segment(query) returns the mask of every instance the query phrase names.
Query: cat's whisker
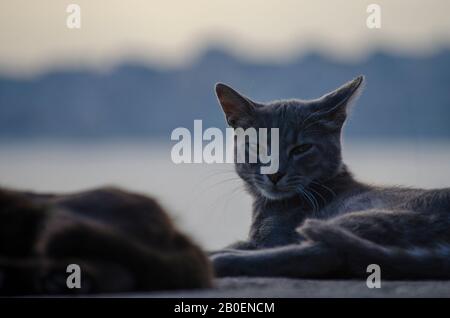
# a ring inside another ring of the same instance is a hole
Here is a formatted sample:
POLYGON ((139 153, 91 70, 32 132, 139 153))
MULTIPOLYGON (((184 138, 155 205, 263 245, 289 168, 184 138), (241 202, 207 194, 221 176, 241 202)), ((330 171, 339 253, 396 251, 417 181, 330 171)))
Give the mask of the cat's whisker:
POLYGON ((307 193, 311 198, 314 204, 314 210, 315 212, 319 210, 319 205, 317 200, 315 196, 306 188, 304 188, 305 193, 307 193))
POLYGON ((222 195, 215 198, 207 207, 207 209, 214 210, 221 204, 221 203, 223 199, 225 203, 226 204, 222 205, 222 213, 223 211, 224 213, 227 208, 228 204, 234 194, 239 193, 239 190, 243 191, 245 189, 244 188, 243 184, 238 185, 232 189, 228 189, 225 193, 222 193, 222 195))
POLYGON ((241 178, 238 177, 234 171, 222 171, 218 174, 215 170, 216 176, 228 175, 233 172, 234 176, 225 179, 221 179, 209 185, 209 181, 214 176, 206 177, 202 181, 197 183, 197 186, 192 187, 196 190, 193 190, 191 199, 188 202, 189 209, 199 198, 202 195, 217 188, 218 186, 222 186, 226 184, 232 184, 233 181, 237 181, 241 182, 241 178))
POLYGON ((245 189, 244 185, 241 184, 231 191, 226 198, 226 206, 228 206, 228 203, 237 195, 245 190, 245 189))
POLYGON ((223 179, 218 181, 213 184, 208 186, 209 190, 210 189, 217 186, 222 185, 235 181, 240 181, 242 180, 238 177, 230 177, 232 178, 223 179))
POLYGON ((206 188, 210 188, 208 186, 204 189, 203 187, 207 182, 215 177, 222 177, 223 175, 227 176, 231 174, 235 174, 235 170, 221 169, 216 168, 215 171, 211 171, 211 172, 205 175, 193 184, 193 189, 197 189, 199 194, 200 193, 204 192, 206 188))
POLYGON ((203 182, 213 177, 219 176, 232 174, 236 174, 237 173, 233 170, 227 170, 223 169, 225 170, 214 171, 210 172, 211 173, 205 175, 202 181, 203 182))
POLYGON ((311 183, 319 186, 326 190, 333 195, 332 196, 332 197, 336 197, 336 195, 335 191, 334 191, 329 187, 325 185, 315 181, 311 181, 311 183))
POLYGON ((308 188, 311 192, 312 191, 318 195, 321 199, 322 200, 324 205, 326 205, 327 201, 320 193, 320 192, 317 191, 310 187, 308 188))
POLYGON ((314 205, 311 199, 304 190, 305 189, 301 186, 300 185, 297 189, 297 190, 304 199, 305 197, 308 204, 314 211, 315 209, 314 205))

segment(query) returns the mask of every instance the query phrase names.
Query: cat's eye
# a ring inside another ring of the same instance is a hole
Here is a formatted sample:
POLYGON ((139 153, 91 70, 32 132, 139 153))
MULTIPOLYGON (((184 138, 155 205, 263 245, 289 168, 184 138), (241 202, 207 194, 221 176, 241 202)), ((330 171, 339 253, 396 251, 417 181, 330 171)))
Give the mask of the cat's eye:
POLYGON ((299 155, 303 154, 307 152, 311 149, 312 149, 313 145, 311 144, 306 143, 304 144, 298 145, 291 149, 290 154, 291 155, 299 155))

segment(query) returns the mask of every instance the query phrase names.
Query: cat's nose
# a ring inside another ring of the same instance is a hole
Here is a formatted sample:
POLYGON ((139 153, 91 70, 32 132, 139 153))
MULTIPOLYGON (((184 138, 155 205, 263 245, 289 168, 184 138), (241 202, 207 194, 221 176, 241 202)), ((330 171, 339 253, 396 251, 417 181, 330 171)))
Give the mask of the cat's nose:
POLYGON ((269 173, 268 177, 274 185, 282 179, 285 174, 281 172, 276 172, 278 173, 270 174, 269 173))

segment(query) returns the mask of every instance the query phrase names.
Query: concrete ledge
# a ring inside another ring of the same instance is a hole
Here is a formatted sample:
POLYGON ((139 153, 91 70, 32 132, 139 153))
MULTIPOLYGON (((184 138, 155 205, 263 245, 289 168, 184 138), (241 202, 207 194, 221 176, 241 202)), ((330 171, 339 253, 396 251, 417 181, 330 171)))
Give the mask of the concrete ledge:
POLYGON ((335 298, 353 298, 358 297, 369 298, 386 297, 390 298, 401 297, 450 297, 450 281, 382 281, 381 289, 369 289, 366 285, 365 280, 317 280, 274 278, 252 278, 240 277, 238 278, 224 278, 216 280, 216 287, 212 289, 200 291, 188 291, 155 293, 140 295, 131 295, 137 297, 156 297, 161 298, 174 297, 187 298, 191 297, 208 298, 242 298, 259 297, 263 298, 267 297, 280 298, 312 298, 316 297, 335 298))

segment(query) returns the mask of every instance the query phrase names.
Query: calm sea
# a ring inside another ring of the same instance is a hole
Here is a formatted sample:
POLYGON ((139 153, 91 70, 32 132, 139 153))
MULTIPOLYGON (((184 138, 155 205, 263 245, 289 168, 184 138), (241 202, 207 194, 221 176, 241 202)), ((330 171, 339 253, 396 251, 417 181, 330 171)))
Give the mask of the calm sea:
MULTIPOLYGON (((60 142, 13 142, 1 141, 0 146, 0 185, 4 186, 37 191, 70 192, 106 185, 114 185, 154 196, 165 206, 178 225, 207 249, 219 248, 236 240, 245 238, 250 224, 251 202, 230 164, 173 164, 170 157, 170 145, 155 141, 145 142, 116 141, 83 143, 74 141, 60 142)), ((429 188, 450 186, 450 141, 394 141, 348 140, 344 148, 344 159, 359 179, 376 184, 406 185, 429 188)))

